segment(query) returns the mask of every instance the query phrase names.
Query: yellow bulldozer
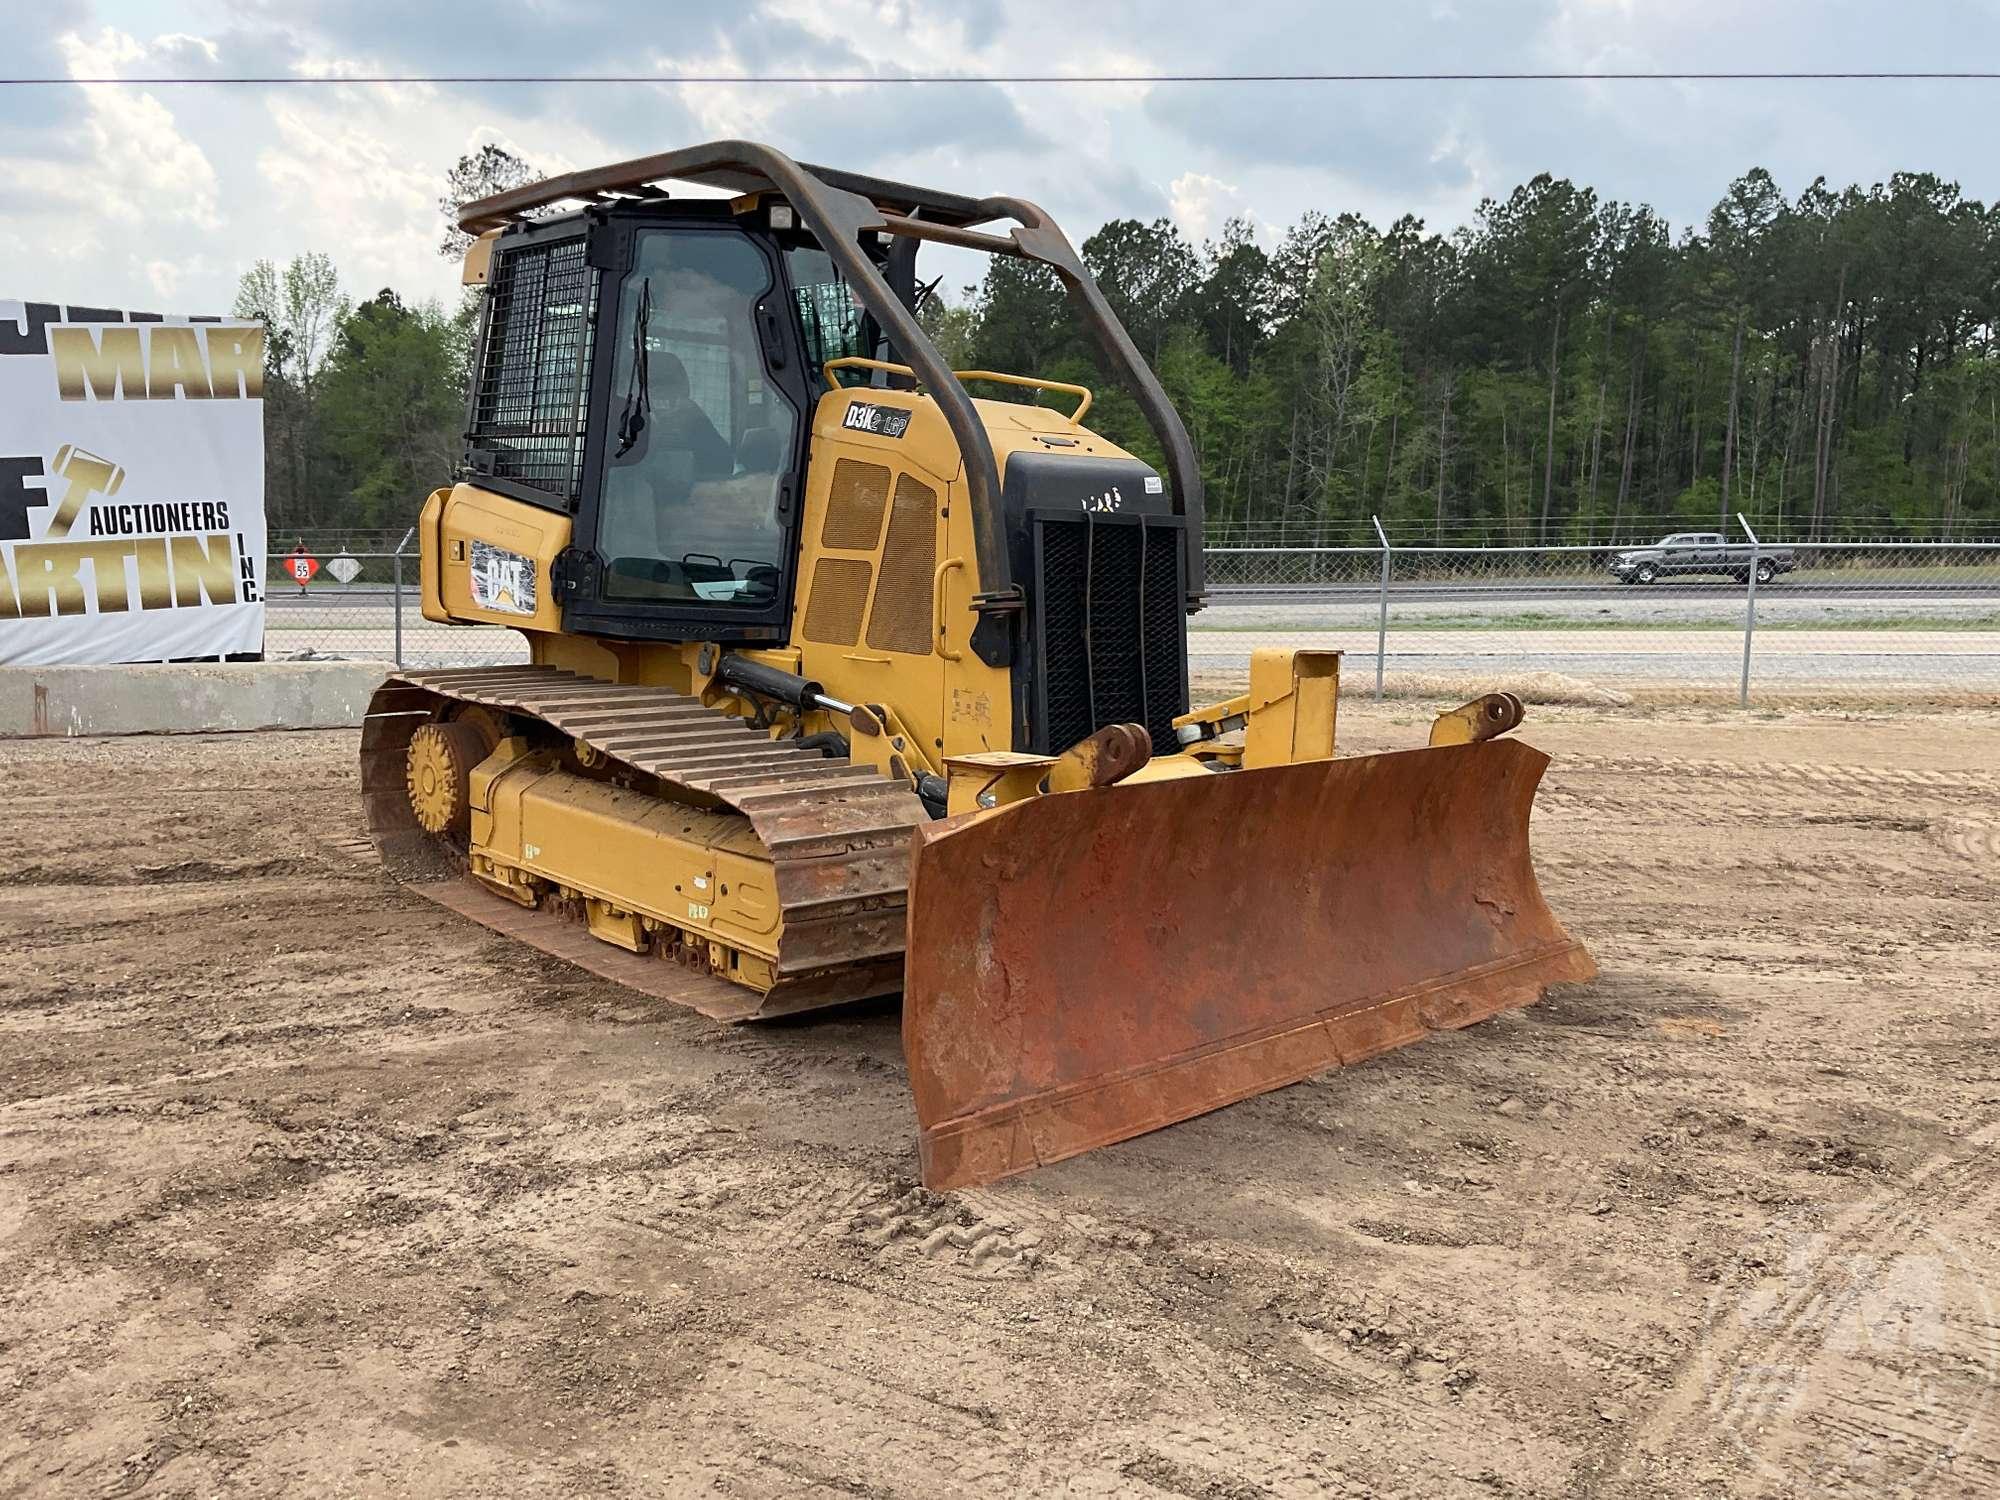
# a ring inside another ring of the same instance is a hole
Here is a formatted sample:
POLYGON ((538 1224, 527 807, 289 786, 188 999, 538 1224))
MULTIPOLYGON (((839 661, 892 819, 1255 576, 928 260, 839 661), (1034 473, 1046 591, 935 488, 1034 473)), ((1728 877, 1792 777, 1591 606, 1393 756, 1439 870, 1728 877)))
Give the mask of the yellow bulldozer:
POLYGON ((1439 719, 1425 748, 1335 760, 1337 654, 1258 650, 1242 695, 1191 710, 1185 619, 1203 603, 1202 488, 1193 448, 1167 398, 1062 231, 1029 201, 965 196, 801 164, 766 146, 732 140, 556 177, 463 206, 467 282, 483 288, 461 480, 421 508, 421 597, 427 619, 521 631, 527 663, 396 672, 373 697, 363 732, 362 771, 370 835, 397 877, 466 916, 641 992, 735 1023, 899 993, 924 1182, 938 1188, 981 1183, 1131 1136, 1484 1017, 1594 971, 1540 897, 1528 854, 1528 815, 1547 757, 1503 735, 1522 715, 1518 700, 1491 694, 1439 719), (925 242, 1021 258, 1050 272, 1157 440, 1165 473, 1084 425, 1092 393, 1030 372, 953 371, 922 328, 915 252, 925 242))

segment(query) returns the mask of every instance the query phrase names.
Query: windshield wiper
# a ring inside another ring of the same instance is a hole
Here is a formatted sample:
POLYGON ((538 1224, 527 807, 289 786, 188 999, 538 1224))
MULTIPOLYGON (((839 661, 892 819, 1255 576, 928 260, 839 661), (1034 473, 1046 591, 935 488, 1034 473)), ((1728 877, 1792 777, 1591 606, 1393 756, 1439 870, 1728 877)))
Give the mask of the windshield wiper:
POLYGON ((623 409, 617 427, 619 442, 613 457, 623 457, 637 443, 647 424, 647 417, 651 410, 649 360, 645 339, 651 316, 650 276, 642 281, 641 294, 632 332, 631 367, 623 409))

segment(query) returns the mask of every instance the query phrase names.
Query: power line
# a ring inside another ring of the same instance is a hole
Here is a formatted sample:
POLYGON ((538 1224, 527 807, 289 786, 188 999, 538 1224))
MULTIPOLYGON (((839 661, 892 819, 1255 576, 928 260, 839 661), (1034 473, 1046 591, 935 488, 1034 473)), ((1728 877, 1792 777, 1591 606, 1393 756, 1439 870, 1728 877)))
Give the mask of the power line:
POLYGON ((935 85, 1050 86, 1301 84, 1474 82, 1509 83, 1560 82, 1809 82, 1832 81, 2000 81, 2000 70, 1727 70, 1589 71, 1350 72, 1231 74, 1180 73, 1071 75, 1037 74, 806 75, 514 74, 360 75, 354 76, 0 77, 0 87, 87 86, 165 87, 224 86, 547 85, 816 86, 935 85))

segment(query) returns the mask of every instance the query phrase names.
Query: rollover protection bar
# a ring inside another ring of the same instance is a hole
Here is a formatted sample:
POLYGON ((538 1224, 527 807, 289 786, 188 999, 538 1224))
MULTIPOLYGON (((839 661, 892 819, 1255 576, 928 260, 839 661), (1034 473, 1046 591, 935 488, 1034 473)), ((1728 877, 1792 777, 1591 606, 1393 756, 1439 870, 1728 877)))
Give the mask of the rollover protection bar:
POLYGON ((1000 472, 983 422, 941 353, 860 243, 866 233, 942 243, 1038 262, 1055 274, 1113 370, 1135 399, 1162 448, 1175 512, 1183 518, 1182 544, 1187 612, 1200 608, 1205 587, 1202 481, 1193 446, 1174 406, 1066 236, 1039 205, 1005 195, 978 199, 802 164, 764 144, 730 139, 550 178, 460 206, 458 226, 472 235, 503 227, 560 201, 607 205, 642 197, 664 180, 694 181, 740 193, 776 191, 789 202, 938 405, 962 454, 982 590, 972 603, 981 618, 970 645, 990 667, 1012 661, 1027 604, 1023 580, 1016 579, 1002 521, 1000 472), (1009 219, 1015 224, 1002 235, 970 226, 1009 219))

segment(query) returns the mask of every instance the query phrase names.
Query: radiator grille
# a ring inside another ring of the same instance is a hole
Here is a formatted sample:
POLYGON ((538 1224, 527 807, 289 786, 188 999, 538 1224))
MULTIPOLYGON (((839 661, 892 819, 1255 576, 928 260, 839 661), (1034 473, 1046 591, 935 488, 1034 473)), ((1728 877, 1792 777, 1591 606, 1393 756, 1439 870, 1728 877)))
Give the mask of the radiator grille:
POLYGON ((886 467, 842 457, 835 464, 821 538, 822 547, 873 552, 880 535, 884 508, 889 494, 890 472, 886 467))
POLYGON ((937 516, 937 492, 906 473, 898 477, 867 638, 870 648, 926 656, 933 652, 933 603, 937 516))
POLYGON ((479 361, 469 435, 477 469, 567 499, 576 498, 583 455, 596 274, 586 263, 583 239, 524 245, 495 255, 489 286, 486 337, 479 361))
POLYGON ((823 557, 815 564, 803 633, 807 639, 824 644, 851 646, 856 643, 867 603, 873 565, 867 560, 823 557))
POLYGON ((1171 753, 1176 746, 1171 720, 1187 708, 1179 528, 1169 526, 1062 519, 1038 520, 1037 643, 1038 714, 1031 750, 1057 754, 1101 726, 1122 722, 1143 723, 1152 736, 1156 753, 1171 753))

